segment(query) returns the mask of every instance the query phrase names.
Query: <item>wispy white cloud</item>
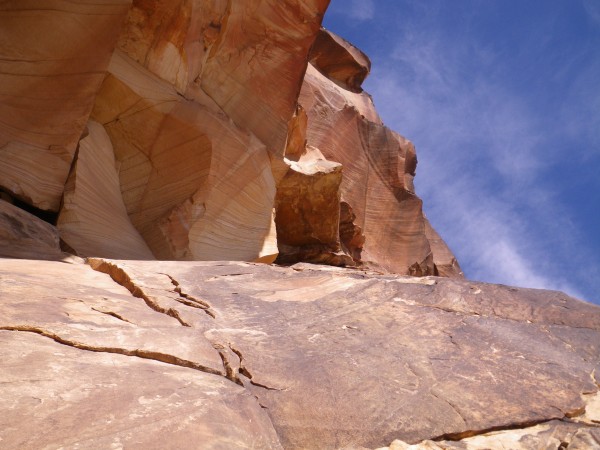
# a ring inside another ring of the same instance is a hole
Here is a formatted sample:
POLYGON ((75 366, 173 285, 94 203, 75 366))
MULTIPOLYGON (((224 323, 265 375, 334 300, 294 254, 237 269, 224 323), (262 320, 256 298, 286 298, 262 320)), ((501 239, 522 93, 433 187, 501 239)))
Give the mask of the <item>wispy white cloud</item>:
MULTIPOLYGON (((600 90, 599 86, 600 74, 600 58, 595 61, 591 61, 584 70, 578 72, 564 102, 560 112, 561 116, 561 121, 564 125, 564 131, 569 134, 574 138, 582 139, 591 143, 587 150, 588 156, 600 156, 600 90)), ((600 10, 600 1, 597 8, 600 10)))
POLYGON ((375 15, 375 0, 346 0, 343 5, 338 3, 331 6, 327 14, 340 14, 358 22, 362 22, 374 19, 375 15))
POLYGON ((593 21, 600 26, 600 3, 596 0, 583 0, 583 5, 586 12, 592 21, 593 21))
POLYGON ((375 5, 374 0, 351 0, 349 7, 349 12, 352 17, 358 20, 363 21, 373 19, 375 15, 375 5))
MULTIPOLYGON (((519 95, 481 75, 479 70, 494 65, 498 56, 472 44, 458 45, 446 42, 435 29, 403 29, 391 59, 375 59, 373 76, 366 86, 374 96, 378 109, 388 124, 415 141, 419 157, 418 193, 423 197, 427 213, 461 259, 468 261, 469 276, 475 279, 531 287, 562 290, 581 298, 582 294, 572 280, 574 273, 562 272, 551 258, 571 258, 574 265, 587 264, 587 272, 600 274, 600 269, 584 250, 575 256, 569 246, 577 244, 578 231, 554 196, 552 185, 541 183, 543 171, 563 157, 565 149, 551 145, 554 136, 578 125, 580 118, 565 114, 560 129, 549 130, 519 95)), ((590 87, 590 83, 582 82, 582 89, 590 87)))

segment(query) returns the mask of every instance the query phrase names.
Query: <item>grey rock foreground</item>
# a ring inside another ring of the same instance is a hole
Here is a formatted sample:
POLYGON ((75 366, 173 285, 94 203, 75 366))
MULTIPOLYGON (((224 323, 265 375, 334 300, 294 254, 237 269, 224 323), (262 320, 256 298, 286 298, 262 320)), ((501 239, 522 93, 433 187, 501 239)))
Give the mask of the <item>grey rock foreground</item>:
POLYGON ((300 264, 289 268, 237 262, 153 262, 89 260, 87 265, 56 262, 0 259, 0 349, 0 449, 49 448, 289 448, 494 448, 501 435, 516 448, 545 448, 556 440, 576 448, 595 448, 599 440, 600 308, 559 293, 431 277, 414 278, 300 264))

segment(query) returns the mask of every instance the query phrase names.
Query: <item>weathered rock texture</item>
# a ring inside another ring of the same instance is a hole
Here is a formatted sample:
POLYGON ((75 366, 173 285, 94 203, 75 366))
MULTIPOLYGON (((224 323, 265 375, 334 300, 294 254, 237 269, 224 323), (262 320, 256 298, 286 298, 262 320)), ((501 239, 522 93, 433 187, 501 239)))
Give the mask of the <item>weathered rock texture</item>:
POLYGON ((361 84, 371 69, 368 57, 347 41, 320 27, 329 0, 248 0, 244 2, 196 0, 120 0, 81 4, 60 0, 5 2, 0 10, 0 43, 4 52, 0 66, 0 189, 30 206, 59 214, 58 229, 65 244, 81 255, 129 259, 196 260, 238 260, 272 262, 278 255, 281 262, 305 261, 357 266, 365 262, 384 270, 419 275, 462 276, 454 256, 425 220, 412 184, 417 162, 413 144, 385 127, 361 84), (307 168, 316 153, 320 169, 307 168))
POLYGON ((335 82, 344 88, 356 92, 362 92, 361 85, 370 72, 371 67, 371 63, 369 59, 364 53, 347 41, 325 29, 321 29, 311 50, 310 59, 310 63, 317 68, 331 80, 335 82))
POLYGON ((339 189, 342 178, 342 168, 340 164, 325 160, 317 148, 308 148, 298 161, 289 161, 290 167, 283 179, 279 182, 275 202, 275 219, 279 251, 278 263, 300 262, 327 263, 334 265, 354 265, 352 258, 340 252, 340 202, 339 189))
POLYGON ((312 52, 300 96, 300 102, 308 116, 307 143, 319 148, 327 159, 342 163, 344 175, 341 187, 341 199, 352 208, 356 218, 356 223, 365 237, 361 258, 376 263, 386 270, 420 276, 426 275, 463 276, 460 268, 445 244, 431 228, 422 212, 422 203, 415 193, 413 181, 417 164, 415 149, 411 142, 384 126, 374 107, 371 97, 360 88, 360 83, 368 73, 369 63, 365 56, 349 43, 329 32, 323 31, 312 52))
POLYGON ((65 187, 63 203, 58 220, 58 228, 62 237, 83 256, 92 255, 107 257, 119 257, 129 259, 155 259, 145 242, 131 224, 122 199, 111 141, 103 127, 98 122, 90 121, 87 128, 87 136, 80 141, 75 161, 65 187))
POLYGON ((110 261, 94 259, 88 265, 24 260, 0 260, 0 333, 4 357, 0 377, 0 436, 3 448, 79 447, 168 448, 377 448, 392 445, 393 450, 431 439, 417 448, 493 448, 503 442, 518 443, 507 448, 543 448, 558 441, 593 449, 599 437, 600 308, 555 292, 521 289, 433 277, 415 278, 301 264, 286 268, 244 263, 110 261))
POLYGON ((77 144, 87 122, 97 91, 101 84, 124 19, 132 0, 103 0, 92 2, 75 2, 64 0, 13 0, 2 2, 0 9, 0 186, 26 202, 41 209, 57 211, 77 144))
POLYGON ((384 125, 361 84, 370 71, 370 60, 356 47, 320 26, 329 0, 97 0, 91 3, 62 0, 14 0, 0 4, 0 416, 1 449, 56 448, 265 449, 404 448, 598 448, 600 440, 600 308, 556 293, 464 281, 457 260, 426 218, 413 185, 418 160, 412 143, 384 125), (349 269, 300 263, 287 268, 243 261, 274 262, 290 264, 300 261, 363 268, 349 269), (238 260, 234 262, 203 262, 186 260, 238 260))
POLYGON ((60 247, 58 230, 44 221, 4 200, 0 200, 0 257, 39 259, 55 260, 64 257, 60 247))

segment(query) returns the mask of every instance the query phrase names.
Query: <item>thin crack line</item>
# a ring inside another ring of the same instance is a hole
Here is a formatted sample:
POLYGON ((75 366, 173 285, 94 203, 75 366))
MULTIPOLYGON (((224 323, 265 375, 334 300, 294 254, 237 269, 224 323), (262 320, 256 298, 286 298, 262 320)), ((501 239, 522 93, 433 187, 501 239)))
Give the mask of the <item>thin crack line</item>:
POLYGON ((116 283, 126 288, 134 297, 143 299, 149 308, 157 312, 164 314, 177 320, 182 326, 188 327, 192 326, 181 318, 178 311, 172 308, 165 308, 161 306, 144 292, 141 288, 134 283, 124 269, 114 264, 102 259, 88 258, 85 262, 94 270, 109 275, 116 283))
MULTIPOLYGON (((412 306, 420 308, 425 308, 438 310, 444 312, 453 314, 464 317, 469 317, 494 319, 503 320, 524 324, 528 324, 527 320, 521 320, 499 315, 487 315, 478 313, 451 309, 442 307, 437 304, 421 304, 416 302, 410 304, 404 303, 407 306, 412 306)), ((531 321, 530 325, 545 326, 550 326, 565 327, 575 329, 584 329, 598 332, 599 330, 595 328, 569 325, 562 323, 555 323, 535 322, 531 321)))
POLYGON ((193 307, 204 310, 206 314, 215 319, 216 317, 215 313, 211 310, 211 306, 206 302, 202 300, 196 298, 188 294, 183 292, 180 284, 175 278, 170 275, 166 273, 161 273, 169 278, 174 287, 174 292, 176 292, 181 298, 176 300, 187 306, 193 307))
POLYGON ((466 427, 467 423, 463 416, 456 406, 448 400, 446 398, 439 396, 431 390, 428 392, 435 398, 448 404, 455 413, 459 416, 461 420, 465 425, 466 427))
POLYGON ((228 345, 230 350, 238 356, 239 362, 238 373, 246 377, 252 385, 268 390, 277 391, 286 391, 287 389, 276 388, 265 385, 257 382, 253 380, 253 376, 249 370, 245 366, 243 362, 244 358, 242 352, 234 347, 230 342, 228 345))
POLYGON ((131 324, 132 322, 126 319, 122 316, 114 312, 110 311, 105 311, 92 307, 91 309, 102 314, 108 315, 117 319, 131 324))
POLYGON ((0 330, 33 333, 49 338, 60 344, 75 348, 82 350, 100 353, 106 353, 117 354, 151 360, 171 365, 193 369, 210 374, 228 377, 222 372, 195 362, 179 358, 175 356, 163 353, 137 349, 130 350, 116 347, 108 347, 94 346, 78 342, 65 339, 58 335, 39 328, 27 326, 1 326, 0 330))
MULTIPOLYGON (((546 419, 526 421, 503 425, 496 426, 477 430, 470 430, 454 433, 449 433, 436 437, 430 438, 430 440, 438 442, 446 440, 451 441, 459 441, 463 439, 486 434, 493 432, 499 431, 520 430, 529 428, 554 421, 557 421, 571 423, 577 423, 564 416, 560 417, 551 417, 546 419)), ((583 426, 588 424, 579 424, 583 426)))

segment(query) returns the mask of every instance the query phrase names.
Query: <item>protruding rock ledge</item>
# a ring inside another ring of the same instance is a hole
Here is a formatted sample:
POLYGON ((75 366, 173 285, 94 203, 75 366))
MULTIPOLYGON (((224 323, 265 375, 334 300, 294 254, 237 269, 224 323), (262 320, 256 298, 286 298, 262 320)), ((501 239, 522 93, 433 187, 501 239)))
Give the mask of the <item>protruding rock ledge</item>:
POLYGON ((371 63, 368 57, 359 49, 341 37, 323 28, 322 28, 318 34, 309 56, 309 61, 313 65, 326 76, 337 84, 345 88, 354 92, 362 92, 361 85, 368 75, 371 68, 371 63))
POLYGON ((50 224, 0 198, 0 257, 53 260, 59 260, 65 257, 59 246, 60 239, 57 229, 50 224))

